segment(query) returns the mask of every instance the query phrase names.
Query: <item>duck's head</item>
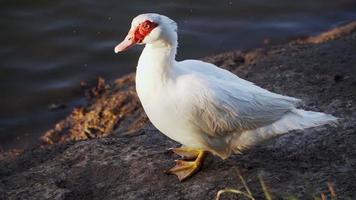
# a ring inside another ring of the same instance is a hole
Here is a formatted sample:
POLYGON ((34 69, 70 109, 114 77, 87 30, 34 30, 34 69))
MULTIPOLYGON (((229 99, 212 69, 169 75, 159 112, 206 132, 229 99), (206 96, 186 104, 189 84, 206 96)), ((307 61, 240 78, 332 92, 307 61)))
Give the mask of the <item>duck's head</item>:
POLYGON ((131 27, 125 39, 119 44, 114 49, 115 53, 121 52, 126 50, 136 44, 147 44, 170 45, 177 45, 177 26, 175 22, 169 18, 165 16, 157 14, 151 13, 141 14, 134 18, 131 24, 131 27))

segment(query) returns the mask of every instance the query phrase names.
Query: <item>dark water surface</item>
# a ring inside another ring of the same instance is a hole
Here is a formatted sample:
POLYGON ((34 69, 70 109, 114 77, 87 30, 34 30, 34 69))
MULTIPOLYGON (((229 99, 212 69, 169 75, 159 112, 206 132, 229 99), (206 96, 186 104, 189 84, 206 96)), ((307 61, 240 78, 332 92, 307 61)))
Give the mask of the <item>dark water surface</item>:
POLYGON ((27 147, 34 143, 41 134, 70 112, 74 106, 82 105, 83 101, 79 86, 80 80, 91 81, 100 75, 106 79, 114 79, 135 70, 135 64, 142 48, 136 48, 120 55, 115 55, 112 48, 126 35, 132 18, 138 14, 148 12, 156 12, 168 15, 178 23, 179 27, 180 46, 177 58, 198 58, 230 50, 240 49, 244 50, 262 46, 264 39, 268 39, 274 43, 281 43, 297 37, 315 34, 356 18, 356 0, 302 0, 298 1, 270 0, 259 1, 255 0, 226 1, 200 0, 191 1, 185 0, 171 0, 149 1, 145 0, 127 1, 61 0, 0 0, 0 92, 0 149, 17 148, 27 147), (66 109, 55 111, 49 111, 48 106, 53 103, 64 103, 68 105, 66 109))

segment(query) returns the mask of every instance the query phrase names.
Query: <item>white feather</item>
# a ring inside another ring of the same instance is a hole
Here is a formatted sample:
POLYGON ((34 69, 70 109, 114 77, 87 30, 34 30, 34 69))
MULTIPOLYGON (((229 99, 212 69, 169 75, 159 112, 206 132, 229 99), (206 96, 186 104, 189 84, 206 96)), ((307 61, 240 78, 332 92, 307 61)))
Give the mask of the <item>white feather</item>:
POLYGON ((261 142, 271 138, 278 135, 286 133, 292 130, 298 130, 329 124, 333 125, 337 123, 337 118, 331 115, 319 112, 307 111, 300 109, 293 109, 290 113, 286 114, 283 118, 277 121, 270 125, 266 126, 253 130, 242 132, 241 136, 232 141, 232 147, 235 153, 239 153, 243 150, 249 148, 258 144, 261 142))

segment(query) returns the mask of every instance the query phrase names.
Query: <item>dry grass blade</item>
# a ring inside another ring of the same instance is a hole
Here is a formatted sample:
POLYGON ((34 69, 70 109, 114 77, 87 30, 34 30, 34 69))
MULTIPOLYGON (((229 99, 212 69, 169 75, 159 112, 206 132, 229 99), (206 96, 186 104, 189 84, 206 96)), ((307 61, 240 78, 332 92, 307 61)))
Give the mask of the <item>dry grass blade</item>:
MULTIPOLYGON (((221 195, 224 193, 232 193, 244 196, 250 200, 255 200, 250 189, 249 188, 245 180, 238 169, 236 169, 238 177, 241 181, 243 185, 246 192, 236 189, 229 188, 220 190, 218 191, 216 196, 216 200, 220 200, 221 195)), ((273 200, 273 196, 269 188, 264 181, 261 174, 258 175, 258 176, 260 183, 261 186, 264 193, 264 196, 266 200, 273 200)), ((337 196, 334 187, 333 183, 329 182, 327 183, 330 194, 331 200, 337 200, 337 196)), ((327 196, 323 191, 320 195, 316 196, 313 197, 313 200, 327 200, 327 196)), ((290 196, 285 199, 292 200, 298 200, 298 198, 294 196, 290 196)))
POLYGON ((249 188, 250 187, 248 187, 246 182, 241 174, 239 169, 235 170, 237 171, 237 174, 243 185, 249 195, 252 196, 252 194, 249 188))
POLYGON ((264 181, 263 180, 261 175, 257 176, 259 177, 260 183, 262 187, 264 194, 267 200, 272 200, 272 196, 267 187, 264 181))
POLYGON ((337 196, 332 183, 330 182, 329 181, 327 185, 328 185, 329 192, 330 190, 331 198, 332 200, 336 200, 337 198, 337 196))
POLYGON ((216 200, 220 200, 220 196, 224 193, 233 193, 242 195, 250 199, 251 200, 255 200, 255 198, 247 193, 241 191, 236 189, 222 189, 224 190, 219 190, 216 197, 216 200))
POLYGON ((216 200, 219 200, 221 195, 224 193, 233 193, 237 194, 242 195, 250 199, 251 200, 255 200, 255 198, 253 197, 251 192, 246 182, 240 172, 238 168, 237 170, 237 174, 242 183, 244 187, 247 192, 248 193, 235 189, 227 189, 219 190, 216 197, 216 200))

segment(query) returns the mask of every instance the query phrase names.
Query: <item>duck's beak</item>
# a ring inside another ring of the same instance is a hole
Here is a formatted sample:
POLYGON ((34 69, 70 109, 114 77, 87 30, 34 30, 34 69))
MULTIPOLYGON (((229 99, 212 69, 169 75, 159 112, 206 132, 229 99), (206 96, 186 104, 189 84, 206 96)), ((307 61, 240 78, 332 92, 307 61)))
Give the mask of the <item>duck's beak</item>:
POLYGON ((115 53, 118 53, 126 50, 133 46, 137 43, 134 38, 134 32, 132 31, 130 31, 124 40, 114 48, 115 53))

